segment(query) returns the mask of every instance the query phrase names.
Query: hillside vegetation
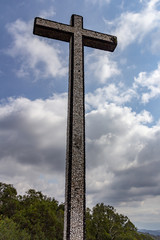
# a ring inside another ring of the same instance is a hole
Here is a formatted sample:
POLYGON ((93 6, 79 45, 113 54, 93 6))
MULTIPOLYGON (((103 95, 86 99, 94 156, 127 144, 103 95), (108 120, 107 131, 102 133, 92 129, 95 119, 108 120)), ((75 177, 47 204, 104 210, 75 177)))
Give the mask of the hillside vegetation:
MULTIPOLYGON (((59 240, 63 240, 63 227, 64 209, 64 205, 59 203, 53 198, 48 197, 44 195, 40 192, 33 189, 28 190, 24 196, 17 195, 16 189, 10 184, 0 183, 0 240, 59 240)), ((150 240, 155 239, 151 237, 151 236, 139 233, 134 225, 129 219, 129 218, 121 214, 118 214, 115 209, 111 206, 107 206, 102 203, 96 205, 92 210, 87 207, 86 214, 86 240, 150 240)))

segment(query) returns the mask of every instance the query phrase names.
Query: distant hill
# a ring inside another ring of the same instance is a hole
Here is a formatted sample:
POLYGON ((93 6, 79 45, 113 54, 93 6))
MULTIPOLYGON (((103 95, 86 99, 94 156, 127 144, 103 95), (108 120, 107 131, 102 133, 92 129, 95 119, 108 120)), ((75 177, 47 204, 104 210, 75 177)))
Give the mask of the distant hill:
POLYGON ((153 230, 139 229, 141 230, 137 230, 142 233, 147 233, 154 236, 160 236, 160 230, 153 230))

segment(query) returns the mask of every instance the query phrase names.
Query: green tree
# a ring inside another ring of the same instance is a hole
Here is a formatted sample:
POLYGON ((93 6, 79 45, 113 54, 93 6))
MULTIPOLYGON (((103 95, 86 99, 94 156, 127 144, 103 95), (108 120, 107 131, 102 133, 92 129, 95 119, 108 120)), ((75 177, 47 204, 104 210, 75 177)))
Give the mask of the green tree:
MULTIPOLYGON (((128 219, 128 217, 121 214, 116 213, 116 210, 111 206, 107 206, 102 203, 97 205, 93 208, 93 212, 89 209, 87 209, 86 214, 86 234, 87 240, 143 240, 143 237, 138 233, 136 228, 132 222, 128 219)), ((146 239, 148 239, 147 236, 146 239)))
POLYGON ((9 217, 13 216, 19 207, 19 203, 16 189, 10 184, 0 183, 0 215, 8 216, 9 217))
POLYGON ((86 232, 87 240, 110 240, 111 238, 111 236, 108 231, 109 222, 105 211, 105 205, 103 204, 97 204, 93 209, 92 213, 90 209, 87 209, 86 216, 86 232))
POLYGON ((89 240, 94 240, 95 238, 93 236, 93 229, 92 218, 92 214, 90 209, 88 207, 86 210, 86 239, 89 240))
POLYGON ((13 217, 14 221, 18 223, 21 227, 21 229, 26 229, 31 236, 31 239, 36 240, 40 239, 43 240, 45 239, 50 240, 50 239, 61 240, 63 235, 63 214, 62 205, 58 205, 58 202, 54 199, 48 198, 40 192, 36 192, 35 190, 31 189, 22 197, 21 202, 21 209, 18 211, 16 213, 13 217))
MULTIPOLYGON (((154 240, 154 238, 151 236, 147 234, 139 234, 140 238, 138 240, 140 239, 140 240, 154 240)), ((156 239, 156 238, 155 239, 156 239)))
POLYGON ((1 219, 0 220, 0 240, 30 240, 30 235, 24 230, 20 230, 19 226, 11 219, 10 219, 6 217, 7 218, 1 219))

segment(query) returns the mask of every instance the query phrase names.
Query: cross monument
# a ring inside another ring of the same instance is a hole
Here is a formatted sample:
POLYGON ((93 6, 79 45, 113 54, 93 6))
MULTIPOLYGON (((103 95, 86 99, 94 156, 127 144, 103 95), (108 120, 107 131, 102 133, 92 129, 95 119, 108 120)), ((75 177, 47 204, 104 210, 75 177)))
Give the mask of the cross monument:
POLYGON ((65 205, 64 228, 64 240, 85 240, 85 123, 84 90, 84 46, 90 47, 107 51, 113 52, 117 45, 117 37, 89 30, 83 28, 83 20, 82 16, 76 15, 72 15, 71 18, 70 25, 63 24, 56 22, 40 18, 35 18, 33 34, 54 39, 64 41, 70 43, 69 68, 69 79, 68 102, 67 138, 66 157, 66 171, 65 194, 65 205))

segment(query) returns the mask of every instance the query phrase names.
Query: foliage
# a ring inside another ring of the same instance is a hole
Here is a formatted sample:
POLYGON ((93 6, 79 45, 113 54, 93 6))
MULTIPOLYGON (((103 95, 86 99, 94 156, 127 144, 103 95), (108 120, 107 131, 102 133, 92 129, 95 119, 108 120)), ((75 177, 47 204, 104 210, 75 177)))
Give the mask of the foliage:
MULTIPOLYGON (((0 213, 3 218, 7 217, 4 221, 9 221, 10 227, 15 229, 14 233, 17 234, 17 229, 21 229, 22 234, 24 229, 29 235, 31 239, 36 240, 51 240, 49 239, 61 240, 63 235, 63 222, 64 208, 62 204, 59 205, 57 201, 53 198, 49 198, 44 195, 40 192, 36 192, 34 189, 30 189, 24 196, 18 196, 16 189, 12 185, 8 184, 0 183, 0 213)), ((15 237, 9 238, 5 237, 5 240, 16 239, 20 239, 15 237)), ((3 220, 0 221, 3 223, 3 220)))
POLYGON ((32 189, 27 192, 27 195, 23 196, 23 200, 21 202, 21 210, 16 213, 13 218, 15 222, 17 222, 22 226, 20 227, 28 229, 29 233, 30 233, 32 238, 35 239, 35 238, 40 239, 61 239, 61 237, 60 237, 63 232, 63 213, 58 207, 58 202, 53 199, 48 198, 45 196, 40 192, 36 192, 36 191, 32 189))
MULTIPOLYGON (((15 188, 11 184, 0 183, 0 240, 20 240, 52 240, 50 239, 58 240, 63 240, 63 227, 64 209, 64 205, 57 202, 54 198, 50 198, 44 195, 40 191, 36 191, 33 189, 28 190, 24 196, 18 196, 15 188)), ((107 206, 102 203, 98 204, 91 210, 87 207, 86 214, 86 239, 89 240, 150 240, 154 239, 151 236, 138 233, 136 228, 132 222, 126 216, 117 213, 115 209, 111 206, 107 206)))
POLYGON ((87 240, 146 240, 150 240, 154 239, 152 237, 141 234, 138 233, 136 228, 132 222, 130 221, 128 217, 121 214, 116 213, 116 210, 111 206, 107 206, 102 203, 101 204, 97 204, 93 209, 94 210, 87 209, 86 214, 86 232, 87 240))
POLYGON ((15 213, 19 207, 19 202, 17 196, 17 192, 15 188, 11 185, 10 184, 0 183, 0 215, 3 215, 8 217, 12 217, 15 213))
POLYGON ((7 218, 1 219, 0 220, 0 240, 30 240, 30 235, 24 230, 20 230, 19 226, 11 219, 10 219, 6 217, 7 218))

